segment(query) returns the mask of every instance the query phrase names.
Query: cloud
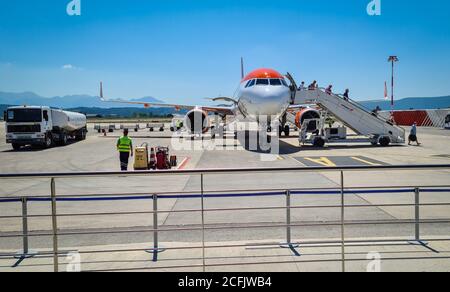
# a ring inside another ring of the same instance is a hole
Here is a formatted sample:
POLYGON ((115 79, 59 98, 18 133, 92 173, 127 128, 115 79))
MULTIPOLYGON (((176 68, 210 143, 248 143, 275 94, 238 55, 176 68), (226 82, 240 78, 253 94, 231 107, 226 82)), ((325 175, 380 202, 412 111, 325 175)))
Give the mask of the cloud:
POLYGON ((83 68, 75 66, 75 65, 70 64, 66 64, 62 66, 61 69, 64 70, 73 70, 82 71, 83 69, 83 68))
POLYGON ((62 68, 64 70, 73 70, 77 68, 71 64, 65 64, 67 65, 63 65, 62 68))

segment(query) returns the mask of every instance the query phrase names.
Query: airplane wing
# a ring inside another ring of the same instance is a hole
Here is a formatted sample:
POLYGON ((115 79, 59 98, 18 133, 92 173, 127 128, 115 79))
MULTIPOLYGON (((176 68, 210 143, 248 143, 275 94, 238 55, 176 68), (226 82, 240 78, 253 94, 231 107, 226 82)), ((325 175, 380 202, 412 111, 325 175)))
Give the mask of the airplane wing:
MULTIPOLYGON (((117 103, 128 104, 141 105, 145 108, 173 108, 178 111, 183 110, 192 110, 198 108, 200 108, 205 111, 210 112, 218 113, 224 115, 234 115, 233 107, 229 106, 197 106, 177 104, 156 103, 150 102, 142 102, 128 101, 120 99, 111 100, 109 99, 105 99, 103 95, 103 86, 101 82, 100 89, 100 97, 101 101, 106 102, 117 103)), ((230 99, 228 98, 217 98, 220 99, 230 99)))

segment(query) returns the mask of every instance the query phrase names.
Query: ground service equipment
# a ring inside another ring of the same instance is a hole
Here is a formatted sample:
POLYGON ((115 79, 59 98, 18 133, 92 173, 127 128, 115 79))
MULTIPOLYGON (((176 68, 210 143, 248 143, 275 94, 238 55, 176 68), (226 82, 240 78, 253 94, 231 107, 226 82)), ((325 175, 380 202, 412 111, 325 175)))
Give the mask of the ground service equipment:
POLYGON ((328 142, 347 142, 351 141, 360 142, 369 142, 375 145, 387 146, 391 144, 401 144, 405 143, 405 130, 392 122, 383 118, 378 114, 370 111, 364 108, 356 102, 340 95, 327 93, 324 89, 316 89, 312 90, 306 90, 296 91, 295 104, 304 105, 317 105, 327 114, 317 118, 311 119, 310 122, 318 121, 319 125, 319 132, 309 136, 300 134, 300 143, 305 143, 309 142, 318 147, 322 147, 328 142), (357 135, 366 137, 363 139, 341 139, 346 133, 337 128, 325 133, 324 127, 326 115, 331 115, 341 122, 341 123, 354 131, 357 135))
POLYGON ((169 148, 167 147, 157 147, 156 150, 156 167, 158 170, 162 170, 171 169, 171 165, 169 159, 169 148))
POLYGON ((85 140, 87 133, 87 120, 85 115, 78 113, 52 109, 50 107, 30 106, 20 106, 18 107, 10 107, 5 111, 4 116, 6 123, 6 142, 12 144, 13 150, 18 150, 22 147, 27 145, 38 146, 49 148, 56 144, 61 145, 66 145, 69 139, 85 140))
POLYGON ((149 144, 145 143, 140 146, 141 147, 136 147, 135 150, 135 154, 134 169, 137 170, 148 170, 149 168, 148 149, 148 145, 149 144))

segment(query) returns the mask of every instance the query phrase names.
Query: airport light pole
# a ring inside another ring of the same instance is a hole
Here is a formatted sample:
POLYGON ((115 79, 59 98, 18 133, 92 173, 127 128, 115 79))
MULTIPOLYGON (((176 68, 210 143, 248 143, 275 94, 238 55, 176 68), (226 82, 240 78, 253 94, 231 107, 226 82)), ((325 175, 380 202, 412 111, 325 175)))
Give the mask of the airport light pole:
POLYGON ((396 56, 390 56, 388 60, 388 62, 391 62, 392 66, 392 71, 391 88, 391 107, 393 111, 394 105, 394 64, 399 61, 398 57, 396 56))

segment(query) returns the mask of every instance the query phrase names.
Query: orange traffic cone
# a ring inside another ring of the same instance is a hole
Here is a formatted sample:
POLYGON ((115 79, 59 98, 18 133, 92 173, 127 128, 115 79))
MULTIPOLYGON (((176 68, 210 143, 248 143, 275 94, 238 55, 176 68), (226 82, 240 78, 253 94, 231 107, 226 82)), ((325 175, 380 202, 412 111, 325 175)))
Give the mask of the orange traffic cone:
POLYGON ((156 157, 154 148, 151 148, 150 158, 150 162, 149 169, 156 169, 156 157))

